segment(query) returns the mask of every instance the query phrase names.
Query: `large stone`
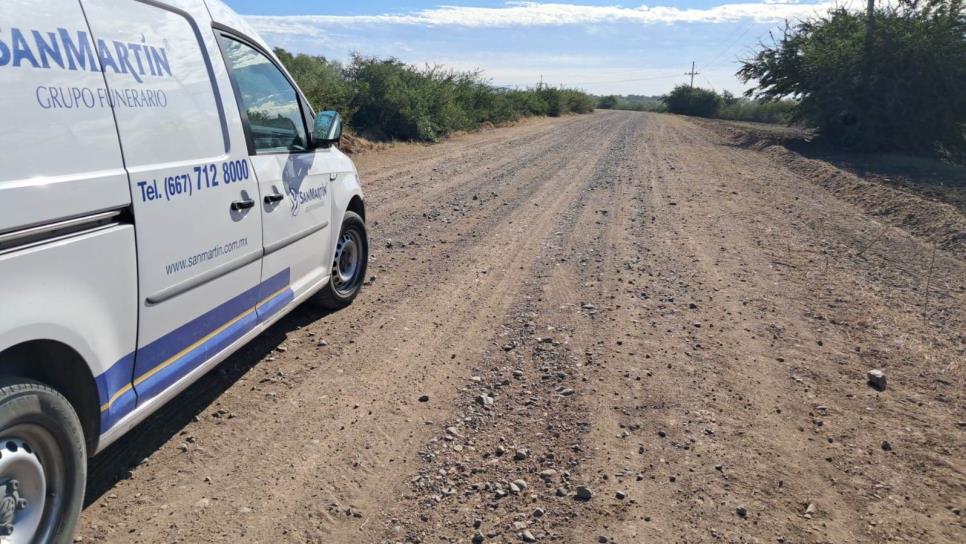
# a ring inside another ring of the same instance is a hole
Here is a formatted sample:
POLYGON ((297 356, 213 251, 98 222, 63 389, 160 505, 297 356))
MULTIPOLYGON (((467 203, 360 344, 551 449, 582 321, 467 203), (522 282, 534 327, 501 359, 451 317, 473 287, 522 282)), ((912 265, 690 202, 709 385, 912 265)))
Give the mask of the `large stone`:
POLYGON ((868 372, 868 382, 871 386, 880 391, 884 391, 887 386, 887 381, 885 373, 881 370, 877 369, 873 369, 868 372))

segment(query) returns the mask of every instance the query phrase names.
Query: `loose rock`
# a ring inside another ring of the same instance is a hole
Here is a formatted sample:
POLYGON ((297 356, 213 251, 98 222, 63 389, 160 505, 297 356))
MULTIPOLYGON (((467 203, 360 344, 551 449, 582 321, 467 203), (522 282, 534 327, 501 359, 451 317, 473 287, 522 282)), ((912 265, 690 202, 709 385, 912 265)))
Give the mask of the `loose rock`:
POLYGON ((868 383, 874 388, 880 391, 884 391, 887 386, 887 382, 885 373, 881 370, 877 369, 873 369, 868 372, 868 383))
POLYGON ((592 499, 594 495, 594 493, 589 487, 585 486, 577 486, 576 491, 575 499, 582 501, 588 501, 592 499))

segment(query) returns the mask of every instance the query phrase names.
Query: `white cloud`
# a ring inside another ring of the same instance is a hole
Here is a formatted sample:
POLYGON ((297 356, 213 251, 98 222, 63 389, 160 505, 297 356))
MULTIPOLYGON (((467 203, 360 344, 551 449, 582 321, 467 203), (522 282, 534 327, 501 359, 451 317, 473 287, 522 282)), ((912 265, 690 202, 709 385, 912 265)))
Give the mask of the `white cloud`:
POLYGON ((303 34, 313 32, 321 26, 344 25, 400 25, 484 27, 549 26, 614 23, 660 24, 689 23, 731 23, 739 21, 752 21, 760 23, 777 23, 787 19, 795 19, 823 13, 837 4, 826 1, 815 4, 801 4, 794 0, 765 0, 758 3, 741 3, 725 4, 704 9, 684 9, 673 7, 642 5, 636 8, 571 4, 527 2, 508 2, 505 6, 492 8, 457 6, 447 6, 399 14, 347 16, 251 16, 247 19, 261 32, 280 34, 303 34))

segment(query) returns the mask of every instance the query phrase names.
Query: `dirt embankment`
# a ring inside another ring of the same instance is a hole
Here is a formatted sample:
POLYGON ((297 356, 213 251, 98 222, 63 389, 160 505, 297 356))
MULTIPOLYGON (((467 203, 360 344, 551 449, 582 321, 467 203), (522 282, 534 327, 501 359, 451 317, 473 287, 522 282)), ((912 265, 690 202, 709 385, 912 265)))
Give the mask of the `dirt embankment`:
MULTIPOLYGON (((805 156, 789 148, 786 143, 799 144, 802 137, 808 137, 791 128, 789 132, 757 130, 754 126, 745 127, 739 124, 702 121, 697 122, 737 145, 761 151, 805 178, 820 185, 840 198, 859 206, 867 213, 890 224, 904 229, 962 258, 966 258, 966 215, 963 208, 947 202, 942 202, 930 193, 936 193, 911 183, 905 190, 884 183, 880 176, 861 176, 825 161, 805 156)), ((955 191, 955 197, 966 184, 966 180, 958 179, 946 190, 955 191)), ((882 162, 889 162, 894 157, 884 157, 882 162)))
POLYGON ((809 163, 804 166, 777 152, 748 148, 682 118, 627 112, 604 112, 575 118, 531 120, 516 127, 457 137, 435 146, 400 146, 357 157, 369 200, 373 276, 356 305, 334 315, 299 309, 96 460, 80 536, 84 542, 307 542, 315 543, 558 542, 805 542, 966 542, 966 369, 966 264, 953 242, 933 250, 931 240, 876 214, 809 163), (865 383, 872 367, 886 371, 888 388, 879 392, 865 383))

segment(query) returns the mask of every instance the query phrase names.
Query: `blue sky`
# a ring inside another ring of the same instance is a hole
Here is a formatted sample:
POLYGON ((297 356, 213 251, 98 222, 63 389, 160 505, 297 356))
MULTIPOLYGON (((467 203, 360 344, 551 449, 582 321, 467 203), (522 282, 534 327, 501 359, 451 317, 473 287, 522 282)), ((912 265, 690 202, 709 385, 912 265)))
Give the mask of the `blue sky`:
POLYGON ((247 17, 269 43, 290 50, 344 60, 354 51, 367 55, 392 56, 413 64, 440 64, 459 69, 481 69, 494 84, 505 86, 533 86, 542 78, 546 83, 580 87, 597 94, 661 94, 688 79, 684 74, 696 60, 700 74, 695 83, 720 90, 741 91, 744 87, 734 76, 740 58, 747 56, 753 46, 788 19, 793 20, 825 12, 833 4, 820 0, 688 0, 677 2, 658 0, 649 4, 611 0, 557 0, 553 2, 476 0, 332 1, 292 0, 225 0, 237 11, 247 17))

